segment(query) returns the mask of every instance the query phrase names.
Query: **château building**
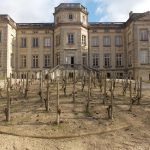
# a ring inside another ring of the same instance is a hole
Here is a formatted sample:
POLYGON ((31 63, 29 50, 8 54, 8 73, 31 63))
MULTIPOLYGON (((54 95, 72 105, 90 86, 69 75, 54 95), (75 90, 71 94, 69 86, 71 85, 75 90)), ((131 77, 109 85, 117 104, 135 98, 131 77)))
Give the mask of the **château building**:
POLYGON ((7 73, 7 76, 14 71, 22 72, 25 71, 37 71, 54 67, 59 64, 61 65, 68 64, 84 65, 101 70, 105 70, 107 72, 107 76, 110 77, 112 71, 116 71, 118 76, 121 77, 126 73, 132 74, 132 78, 134 78, 142 76, 144 80, 150 80, 150 12, 140 13, 129 12, 129 19, 125 22, 88 22, 88 12, 86 8, 79 3, 62 3, 57 7, 55 7, 54 16, 54 23, 17 23, 7 15, 0 15, 0 74, 7 73))

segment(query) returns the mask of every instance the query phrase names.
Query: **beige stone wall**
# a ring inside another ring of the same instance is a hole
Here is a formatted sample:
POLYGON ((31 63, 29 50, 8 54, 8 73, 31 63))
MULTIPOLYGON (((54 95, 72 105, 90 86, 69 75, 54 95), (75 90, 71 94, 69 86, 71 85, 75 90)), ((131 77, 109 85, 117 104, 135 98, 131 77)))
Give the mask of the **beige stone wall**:
POLYGON ((17 30, 17 47, 18 53, 17 51, 18 59, 17 67, 19 71, 24 71, 28 70, 31 71, 36 71, 40 70, 44 68, 44 55, 46 55, 50 54, 50 66, 53 67, 53 32, 51 30, 47 29, 38 29, 33 28, 29 29, 21 29, 17 30), (38 55, 39 57, 39 67, 37 68, 32 68, 32 56, 34 55, 38 55), (21 55, 26 55, 27 57, 27 66, 26 68, 22 68, 21 65, 21 55), (26 38, 27 46, 26 48, 22 48, 21 45, 21 38, 26 38), (45 47, 44 44, 44 40, 45 38, 49 38, 51 39, 50 43, 50 47, 45 47), (35 47, 35 49, 32 45, 32 39, 34 38, 38 38, 38 47, 35 47))
POLYGON ((1 16, 0 19, 0 30, 2 34, 2 40, 0 44, 1 61, 1 65, 0 70, 3 75, 3 73, 7 74, 7 77, 9 77, 12 72, 15 67, 15 57, 16 41, 16 31, 15 27, 9 24, 9 22, 10 18, 7 16, 1 16))
POLYGON ((124 69, 125 66, 125 53, 124 44, 125 46, 124 41, 124 37, 123 28, 119 34, 118 32, 117 34, 116 29, 109 29, 109 32, 106 33, 104 32, 105 28, 96 28, 95 30, 94 28, 94 32, 92 28, 89 32, 89 44, 90 60, 90 65, 92 68, 93 59, 92 57, 94 53, 99 54, 99 68, 103 70, 104 68, 105 70, 104 65, 104 54, 106 53, 110 53, 111 55, 111 66, 113 66, 109 69, 116 69, 116 53, 122 53, 124 57, 123 60, 123 65, 124 67, 120 68, 123 69, 124 69), (104 36, 110 36, 111 40, 111 45, 108 47, 104 46, 103 44, 103 40, 104 36), (122 46, 118 47, 115 46, 115 36, 121 36, 122 38, 122 46), (99 39, 98 43, 99 43, 97 47, 92 46, 92 38, 94 37, 98 37, 99 39))

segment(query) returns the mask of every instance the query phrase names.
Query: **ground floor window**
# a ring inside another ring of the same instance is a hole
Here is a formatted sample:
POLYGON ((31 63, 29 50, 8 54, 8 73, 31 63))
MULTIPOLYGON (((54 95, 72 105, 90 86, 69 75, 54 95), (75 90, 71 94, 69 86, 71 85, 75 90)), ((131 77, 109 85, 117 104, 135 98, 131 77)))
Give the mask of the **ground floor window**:
POLYGON ((99 54, 95 53, 94 55, 93 53, 93 62, 92 66, 94 67, 98 67, 99 65, 99 54))
POLYGON ((50 67, 50 55, 44 55, 44 67, 47 67, 45 68, 50 67))
POLYGON ((33 55, 32 58, 32 67, 34 68, 38 68, 39 66, 39 56, 37 55, 33 55))

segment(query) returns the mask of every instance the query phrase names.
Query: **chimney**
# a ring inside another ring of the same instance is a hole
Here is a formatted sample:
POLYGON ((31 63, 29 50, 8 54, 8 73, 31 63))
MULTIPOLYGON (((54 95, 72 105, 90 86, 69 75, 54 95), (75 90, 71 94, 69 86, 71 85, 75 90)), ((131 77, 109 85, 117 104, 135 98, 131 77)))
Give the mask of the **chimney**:
POLYGON ((131 11, 129 12, 129 16, 130 18, 133 13, 133 11, 131 11))

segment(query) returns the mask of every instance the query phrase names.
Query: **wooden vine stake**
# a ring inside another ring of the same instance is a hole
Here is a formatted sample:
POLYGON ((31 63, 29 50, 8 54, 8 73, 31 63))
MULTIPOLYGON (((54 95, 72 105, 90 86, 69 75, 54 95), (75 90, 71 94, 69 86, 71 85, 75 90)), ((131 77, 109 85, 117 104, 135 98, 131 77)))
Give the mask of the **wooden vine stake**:
POLYGON ((6 120, 8 123, 10 120, 10 87, 11 75, 9 80, 9 78, 7 78, 7 108, 5 108, 4 112, 5 110, 6 120))
POLYGON ((132 111, 132 103, 133 105, 132 98, 132 82, 130 78, 130 84, 129 88, 130 94, 130 106, 129 111, 132 111))
POLYGON ((106 90, 106 81, 107 83, 106 78, 106 73, 104 76, 104 95, 103 104, 106 104, 107 95, 106 90))
POLYGON ((113 80, 111 80, 111 87, 110 91, 111 93, 110 102, 111 102, 107 109, 108 113, 108 118, 112 120, 113 120, 113 98, 114 98, 113 94, 114 96, 113 91, 113 80))
POLYGON ((43 76, 42 71, 40 71, 40 88, 39 95, 42 102, 43 100, 43 84, 42 79, 43 81, 43 77, 42 74, 43 76))
POLYGON ((49 91, 50 87, 49 82, 49 74, 47 74, 47 95, 45 101, 45 105, 46 111, 49 111, 49 102, 50 96, 49 91))
POLYGON ((57 120, 56 121, 58 126, 60 123, 60 118, 61 110, 59 104, 59 77, 57 75, 57 120))
POLYGON ((73 81, 73 93, 72 91, 73 99, 73 103, 75 103, 75 86, 76 82, 75 79, 76 81, 75 76, 75 70, 74 68, 73 81))
POLYGON ((88 87, 88 95, 86 108, 86 112, 89 113, 90 101, 91 94, 90 96, 91 91, 90 93, 91 87, 91 72, 89 72, 89 76, 88 87))
POLYGON ((29 87, 27 86, 29 86, 28 82, 29 72, 27 72, 26 75, 26 82, 25 95, 25 99, 29 98, 28 97, 28 93, 29 87))
POLYGON ((142 77, 140 77, 139 86, 139 91, 137 92, 139 92, 138 96, 138 100, 137 104, 140 104, 140 101, 142 97, 142 77))

